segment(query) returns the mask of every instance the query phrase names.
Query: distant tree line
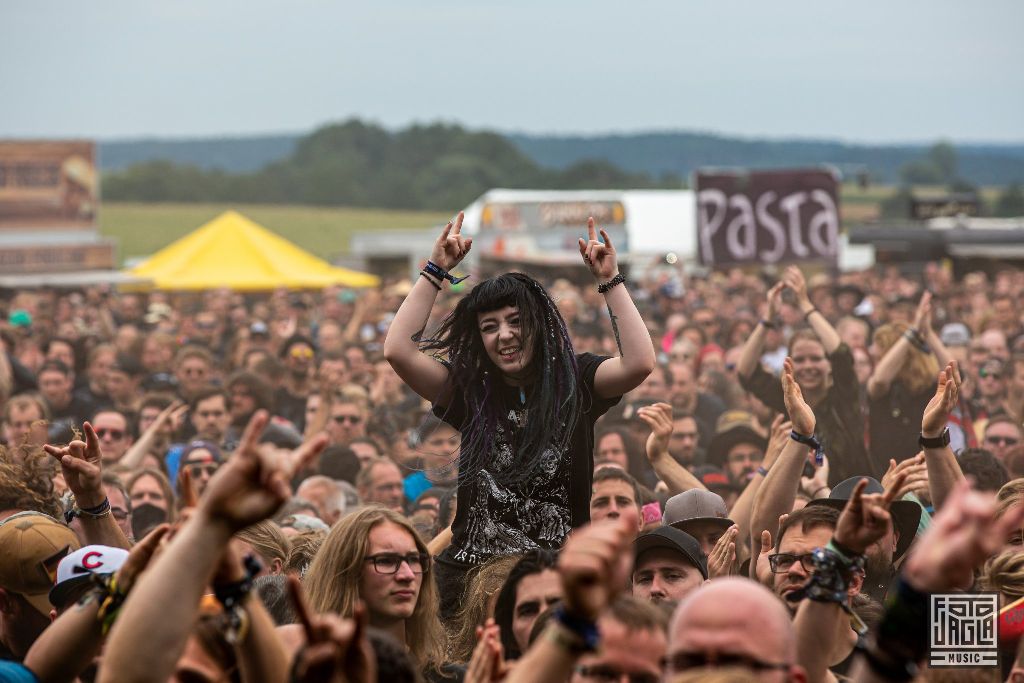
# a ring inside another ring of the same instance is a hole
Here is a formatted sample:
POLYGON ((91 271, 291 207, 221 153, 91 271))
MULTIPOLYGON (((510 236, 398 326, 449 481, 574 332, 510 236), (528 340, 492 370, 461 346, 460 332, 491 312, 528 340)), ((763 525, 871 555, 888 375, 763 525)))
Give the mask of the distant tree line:
POLYGON ((603 160, 584 160, 559 170, 541 167, 503 136, 489 132, 472 132, 455 125, 419 125, 395 132, 356 120, 319 129, 301 140, 291 157, 269 164, 255 173, 236 174, 161 161, 141 163, 103 176, 103 197, 110 200, 141 201, 284 203, 444 210, 467 205, 490 188, 599 189, 626 188, 681 188, 682 178, 669 174, 655 178, 644 172, 627 172, 603 160))

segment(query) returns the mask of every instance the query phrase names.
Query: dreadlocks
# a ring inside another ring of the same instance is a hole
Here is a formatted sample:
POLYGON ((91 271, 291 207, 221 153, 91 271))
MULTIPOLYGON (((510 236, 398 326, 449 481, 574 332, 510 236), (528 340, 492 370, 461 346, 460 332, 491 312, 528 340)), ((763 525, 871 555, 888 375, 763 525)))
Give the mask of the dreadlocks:
POLYGON ((523 273, 508 273, 484 281, 475 287, 442 322, 434 337, 421 340, 421 349, 446 358, 452 389, 452 402, 461 401, 467 422, 464 426, 459 463, 459 483, 466 482, 486 465, 490 447, 495 441, 503 411, 509 410, 499 398, 504 377, 485 352, 477 322, 478 315, 510 306, 518 309, 522 345, 532 344, 534 352, 527 374, 535 379, 524 423, 530 428, 520 430, 513 444, 513 463, 494 475, 496 480, 505 485, 521 483, 535 474, 546 451, 562 452, 566 448, 582 410, 578 387, 578 371, 575 354, 564 322, 553 300, 537 281, 523 273))

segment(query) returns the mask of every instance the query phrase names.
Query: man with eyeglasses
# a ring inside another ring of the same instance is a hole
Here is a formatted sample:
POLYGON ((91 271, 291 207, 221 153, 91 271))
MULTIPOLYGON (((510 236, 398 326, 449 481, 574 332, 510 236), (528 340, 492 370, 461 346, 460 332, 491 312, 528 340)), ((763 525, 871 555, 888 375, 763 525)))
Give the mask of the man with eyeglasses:
POLYGON ((1010 414, 1006 403, 1008 394, 1006 372, 1004 363, 996 358, 989 358, 980 365, 977 372, 976 391, 976 396, 971 402, 972 415, 975 420, 989 419, 1010 414))
POLYGON ((1021 443, 1024 438, 1024 428, 1015 420, 1008 416, 1002 415, 990 419, 986 425, 982 444, 984 448, 990 451, 1001 463, 1006 464, 1005 459, 1008 452, 1014 447, 1021 443))
POLYGON ((354 439, 366 436, 366 411, 363 405, 350 399, 336 397, 331 402, 329 409, 329 418, 326 430, 330 438, 331 445, 346 445, 354 439))
POLYGON ((91 423, 97 435, 104 464, 113 464, 119 461, 134 441, 127 416, 122 412, 114 410, 102 410, 93 416, 91 423))

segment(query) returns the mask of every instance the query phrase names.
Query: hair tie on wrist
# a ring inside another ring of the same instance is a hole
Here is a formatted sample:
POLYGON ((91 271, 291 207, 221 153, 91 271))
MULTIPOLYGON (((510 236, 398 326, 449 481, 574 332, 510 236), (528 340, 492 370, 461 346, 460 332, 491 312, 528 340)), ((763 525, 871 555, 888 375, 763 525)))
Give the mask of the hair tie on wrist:
POLYGON ((434 281, 434 280, 426 270, 421 270, 420 275, 424 277, 427 281, 439 291, 443 290, 442 289, 441 285, 434 281))

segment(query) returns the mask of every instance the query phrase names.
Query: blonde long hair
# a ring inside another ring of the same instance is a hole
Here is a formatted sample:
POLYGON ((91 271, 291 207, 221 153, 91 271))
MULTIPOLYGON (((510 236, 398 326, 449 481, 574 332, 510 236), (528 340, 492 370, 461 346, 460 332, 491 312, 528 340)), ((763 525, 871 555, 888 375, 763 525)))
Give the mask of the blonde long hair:
MULTIPOLYGON (((933 354, 923 352, 912 346, 906 361, 898 372, 896 380, 905 386, 911 393, 916 395, 934 387, 939 369, 938 362, 933 354)), ((905 323, 891 323, 880 326, 875 332, 873 339, 883 357, 909 328, 905 323)))
MULTIPOLYGON (((414 540, 419 552, 429 555, 426 544, 406 518, 382 506, 372 505, 348 514, 333 526, 321 546, 307 572, 303 583, 311 608, 321 613, 334 612, 346 618, 352 617, 356 603, 360 598, 359 588, 369 546, 370 531, 380 524, 389 522, 405 529, 414 540)), ((416 605, 412 614, 405 622, 406 644, 419 665, 424 668, 436 668, 445 662, 446 639, 444 630, 439 619, 439 601, 431 566, 424 574, 416 605)))

